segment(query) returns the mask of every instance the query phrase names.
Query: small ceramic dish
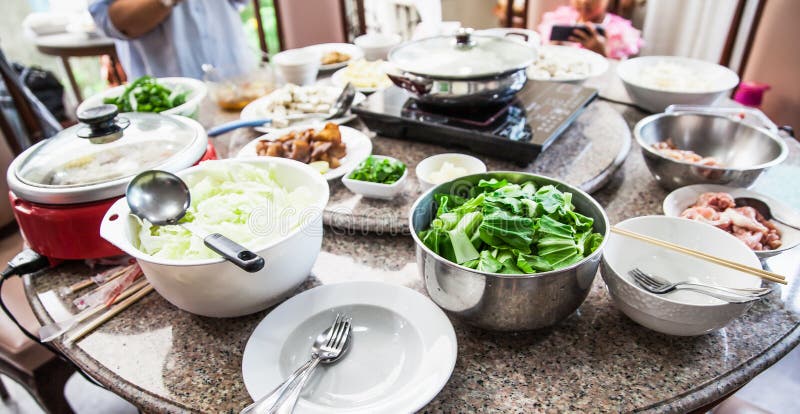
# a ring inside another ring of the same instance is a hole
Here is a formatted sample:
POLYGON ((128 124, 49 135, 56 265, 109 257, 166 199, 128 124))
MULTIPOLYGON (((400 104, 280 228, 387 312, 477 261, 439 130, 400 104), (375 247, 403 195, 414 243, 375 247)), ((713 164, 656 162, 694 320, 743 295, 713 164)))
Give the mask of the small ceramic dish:
MULTIPOLYGON (((370 198, 388 200, 393 198, 400 194, 404 188, 408 174, 408 166, 399 180, 391 184, 385 184, 366 181, 357 180, 349 178, 352 172, 352 170, 341 179, 343 183, 349 190, 366 198, 370 198)), ((387 156, 373 155, 372 157, 378 160, 386 159, 401 162, 395 158, 387 156)), ((357 166, 354 170, 358 168, 357 166)))
MULTIPOLYGON (((458 153, 446 153, 436 155, 423 159, 416 167, 415 172, 421 186, 424 191, 450 180, 441 181, 432 179, 431 174, 442 169, 444 163, 449 163, 458 168, 462 168, 466 171, 461 176, 484 173, 487 171, 486 165, 476 157, 458 153)), ((451 177, 451 179, 455 179, 459 177, 451 177)))

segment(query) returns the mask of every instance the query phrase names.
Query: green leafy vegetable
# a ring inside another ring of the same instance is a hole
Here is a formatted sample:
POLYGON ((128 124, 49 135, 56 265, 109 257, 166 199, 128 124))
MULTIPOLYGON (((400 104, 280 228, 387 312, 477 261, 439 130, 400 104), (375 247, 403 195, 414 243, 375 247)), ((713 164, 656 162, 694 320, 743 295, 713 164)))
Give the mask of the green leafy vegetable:
MULTIPOLYGON (((186 179, 191 195, 191 204, 181 222, 190 222, 211 233, 220 233, 244 246, 252 249, 281 237, 301 224, 309 218, 308 209, 317 198, 307 186, 299 186, 289 189, 283 187, 275 178, 270 169, 244 163, 225 163, 210 161, 203 163, 204 169, 186 179)), ((216 258, 220 256, 206 247, 202 239, 191 235, 185 228, 175 225, 155 226, 144 220, 140 220, 137 249, 159 258, 179 259, 216 258)))
POLYGON ((159 84, 155 78, 145 75, 130 83, 119 96, 104 98, 104 104, 115 104, 120 112, 161 112, 176 107, 185 103, 188 92, 183 92, 176 90, 171 90, 159 84))
POLYGON ((349 178, 355 180, 372 182, 384 184, 392 184, 398 181, 403 175, 406 169, 406 165, 399 161, 386 158, 378 158, 370 156, 360 164, 355 170, 350 173, 349 178))
POLYGON ((429 228, 418 234, 423 243, 437 254, 458 264, 485 272, 515 274, 544 272, 568 266, 579 261, 593 252, 599 247, 603 239, 601 234, 593 232, 593 219, 575 211, 571 202, 573 194, 559 190, 553 185, 538 187, 532 181, 513 185, 504 180, 481 180, 471 191, 471 198, 466 199, 450 194, 434 194, 438 210, 429 228))

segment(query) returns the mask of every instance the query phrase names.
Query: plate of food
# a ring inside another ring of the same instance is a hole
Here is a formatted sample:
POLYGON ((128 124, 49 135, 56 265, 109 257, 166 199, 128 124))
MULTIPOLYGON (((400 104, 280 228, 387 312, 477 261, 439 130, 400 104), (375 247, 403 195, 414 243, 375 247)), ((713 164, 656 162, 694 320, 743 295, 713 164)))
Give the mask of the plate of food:
MULTIPOLYGON (((239 118, 244 121, 259 119, 271 119, 273 123, 254 128, 259 132, 269 133, 277 129, 286 128, 290 126, 293 116, 305 114, 315 114, 326 115, 333 104, 342 92, 343 86, 322 85, 318 84, 307 86, 299 86, 291 84, 287 84, 267 95, 252 102, 243 108, 239 118)), ((352 104, 354 106, 366 99, 364 93, 357 93, 352 104)), ((338 123, 343 123, 353 119, 352 115, 332 121, 338 123)), ((312 122, 318 123, 319 118, 312 118, 312 122)))
POLYGON ((306 163, 319 170, 327 180, 338 179, 353 169, 372 153, 372 142, 366 135, 356 129, 329 122, 312 126, 298 126, 277 130, 256 139, 245 145, 236 156, 240 158, 264 156, 287 158, 306 163))
POLYGON ((306 49, 318 50, 321 55, 321 63, 320 70, 323 71, 338 69, 346 66, 349 62, 362 59, 364 55, 363 51, 354 44, 346 43, 325 43, 309 46, 306 49))
POLYGON ((609 66, 607 59, 601 55, 588 50, 572 46, 546 45, 539 49, 537 60, 527 69, 528 78, 532 80, 562 82, 581 83, 590 77, 599 76, 606 72, 609 66))
POLYGON ((772 198, 748 189, 717 185, 699 184, 679 188, 668 195, 662 204, 665 216, 684 218, 703 222, 729 232, 750 247, 759 258, 771 257, 800 244, 800 230, 788 226, 774 220, 767 220, 752 207, 736 204, 735 199, 742 197, 754 198, 765 202, 770 208, 774 215, 779 215, 800 224, 800 214, 788 206, 772 198))
POLYGON ((331 78, 332 83, 339 87, 344 87, 349 81, 359 92, 366 93, 372 93, 384 89, 393 83, 386 74, 390 65, 386 62, 381 60, 373 61, 367 61, 362 59, 350 62, 346 67, 339 70, 334 73, 331 78))

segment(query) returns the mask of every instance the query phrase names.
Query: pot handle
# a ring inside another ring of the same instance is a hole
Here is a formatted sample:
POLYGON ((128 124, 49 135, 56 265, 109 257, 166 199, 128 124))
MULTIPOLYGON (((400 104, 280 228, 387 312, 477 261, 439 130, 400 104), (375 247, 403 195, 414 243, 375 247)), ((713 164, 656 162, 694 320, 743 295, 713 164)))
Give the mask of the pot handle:
POLYGON ((504 36, 506 37, 510 37, 517 36, 522 37, 525 42, 528 42, 530 36, 526 33, 513 31, 507 31, 504 36))
POLYGON ((400 74, 387 73, 387 75, 394 84, 418 95, 425 95, 429 94, 432 88, 433 84, 432 80, 406 73, 400 74))
POLYGON ((127 228, 130 212, 128 207, 126 198, 123 197, 115 202, 109 209, 104 216, 101 222, 100 229, 100 236, 118 248, 131 256, 138 257, 140 253, 133 246, 127 238, 127 228))

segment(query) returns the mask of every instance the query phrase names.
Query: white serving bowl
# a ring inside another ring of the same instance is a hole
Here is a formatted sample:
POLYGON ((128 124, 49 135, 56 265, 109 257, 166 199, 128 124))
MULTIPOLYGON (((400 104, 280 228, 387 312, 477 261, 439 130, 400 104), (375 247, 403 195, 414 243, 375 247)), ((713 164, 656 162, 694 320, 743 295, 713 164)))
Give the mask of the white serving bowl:
MULTIPOLYGON (((402 176, 394 183, 390 184, 386 184, 357 180, 349 178, 350 171, 342 178, 342 182, 349 190, 366 198, 370 198, 388 200, 394 198, 403 191, 408 174, 408 167, 406 167, 402 176)), ((382 160, 386 159, 401 162, 395 158, 387 156, 373 155, 371 156, 377 160, 382 160)))
POLYGON ((364 52, 364 56, 366 60, 372 61, 381 59, 386 60, 389 52, 393 47, 399 45, 402 41, 402 37, 396 34, 368 33, 363 35, 359 36, 354 39, 354 44, 360 48, 364 52))
POLYGON ((621 79, 630 98, 638 105, 653 112, 663 112, 667 106, 674 104, 695 105, 712 105, 720 98, 729 94, 739 83, 739 77, 735 72, 723 66, 701 60, 674 56, 645 56, 623 61, 617 66, 617 74, 621 79), (702 76, 707 87, 700 91, 673 91, 646 84, 640 78, 641 70, 662 63, 678 65, 686 68, 693 73, 702 76))
POLYGON ((423 191, 425 191, 441 183, 431 181, 430 174, 440 169, 445 162, 449 162, 455 166, 466 169, 464 176, 468 175, 484 173, 487 171, 486 165, 476 157, 458 153, 446 153, 444 154, 438 154, 424 159, 415 167, 415 173, 423 191))
MULTIPOLYGON (((208 162, 219 163, 248 163, 264 168, 271 168, 276 181, 289 189, 306 185, 317 198, 307 210, 302 224, 279 238, 259 246, 248 246, 254 252, 264 258, 266 263, 263 269, 255 273, 249 273, 221 258, 180 260, 156 258, 139 250, 133 243, 139 228, 138 220, 131 216, 125 197, 114 203, 104 217, 100 229, 101 236, 137 260, 147 279, 161 296, 179 308, 198 315, 214 317, 234 317, 257 312, 275 304, 289 296, 308 276, 320 250, 323 232, 322 225, 322 211, 329 198, 329 188, 326 180, 314 169, 305 164, 287 159, 269 157, 256 159, 230 159, 208 162)), ((206 162, 177 173, 182 179, 204 171, 206 162)))
MULTIPOLYGON (((722 192, 730 194, 733 198, 742 197, 750 197, 762 200, 770 206, 772 212, 787 218, 793 222, 800 223, 800 213, 796 212, 789 206, 775 199, 745 188, 706 184, 698 184, 679 188, 671 192, 663 201, 662 206, 665 217, 679 217, 683 211, 695 204, 701 194, 709 192, 722 192)), ((779 222, 772 220, 772 222, 781 233, 782 244, 778 249, 754 251, 757 257, 764 259, 777 255, 800 245, 800 230, 788 226, 779 222)))
MULTIPOLYGON (((208 92, 207 87, 202 81, 191 78, 179 77, 166 77, 164 78, 157 78, 157 82, 171 90, 178 88, 183 91, 189 91, 186 100, 183 104, 162 112, 160 114, 177 115, 185 116, 197 120, 199 113, 199 105, 208 92)), ((128 85, 121 85, 96 94, 84 100, 77 108, 76 113, 80 113, 88 109, 102 105, 105 98, 116 97, 122 94, 128 85)))
POLYGON ((298 49, 292 49, 280 52, 273 57, 273 61, 285 82, 300 85, 309 85, 315 82, 321 66, 321 61, 322 53, 319 49, 311 48, 302 48, 298 49))
MULTIPOLYGON (((699 293, 681 290, 659 295, 648 292, 639 286, 627 272, 637 267, 646 272, 674 282, 683 281, 691 278, 703 283, 736 288, 756 288, 761 286, 761 280, 757 277, 620 235, 611 232, 603 254, 601 274, 617 307, 630 318, 647 328, 670 335, 689 336, 701 335, 720 329, 745 312, 751 304, 728 303, 699 293)), ((749 266, 760 268, 760 262, 753 252, 733 236, 715 227, 689 220, 660 216, 643 216, 622 221, 617 227, 673 243, 749 266)))

